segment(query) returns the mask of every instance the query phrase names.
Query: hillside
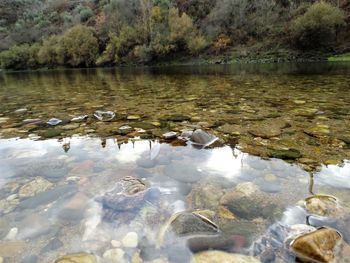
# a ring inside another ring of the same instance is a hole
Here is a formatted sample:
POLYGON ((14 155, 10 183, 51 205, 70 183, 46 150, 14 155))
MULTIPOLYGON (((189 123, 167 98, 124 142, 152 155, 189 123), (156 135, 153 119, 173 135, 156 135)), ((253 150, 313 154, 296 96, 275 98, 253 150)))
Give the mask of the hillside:
POLYGON ((305 56, 309 57, 350 52, 350 2, 345 0, 322 1, 278 0, 101 0, 1 0, 0 5, 0 57, 1 67, 7 69, 23 69, 34 68, 111 66, 125 64, 150 64, 164 61, 168 63, 180 58, 195 59, 199 57, 207 59, 222 57, 226 60, 260 58, 269 57, 274 58, 291 59, 305 56))

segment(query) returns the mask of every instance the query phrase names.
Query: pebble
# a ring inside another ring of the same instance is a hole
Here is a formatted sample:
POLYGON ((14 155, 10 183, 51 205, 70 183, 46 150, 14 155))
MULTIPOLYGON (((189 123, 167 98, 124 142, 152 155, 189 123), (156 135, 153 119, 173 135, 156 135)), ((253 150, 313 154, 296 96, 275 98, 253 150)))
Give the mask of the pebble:
POLYGON ((121 247, 122 245, 120 241, 115 240, 111 240, 111 245, 114 247, 121 247))
POLYGON ((171 139, 175 139, 177 137, 177 133, 175 132, 168 132, 163 134, 163 138, 168 140, 171 139))
POLYGON ((131 248, 136 248, 138 244, 138 236, 136 232, 130 232, 125 235, 125 236, 122 240, 122 244, 124 247, 131 248))
POLYGON ((14 227, 13 229, 12 227, 6 236, 5 239, 8 240, 15 240, 16 237, 18 233, 18 228, 14 227))
POLYGON ((117 263, 125 262, 124 257, 125 252, 121 249, 119 248, 115 248, 113 249, 109 249, 104 252, 103 257, 104 259, 109 260, 113 262, 119 262, 117 263))

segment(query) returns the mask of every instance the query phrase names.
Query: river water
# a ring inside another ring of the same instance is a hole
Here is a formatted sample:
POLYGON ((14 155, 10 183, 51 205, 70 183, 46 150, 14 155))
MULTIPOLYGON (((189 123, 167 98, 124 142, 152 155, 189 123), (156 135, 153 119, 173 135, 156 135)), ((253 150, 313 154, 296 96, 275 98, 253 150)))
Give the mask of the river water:
MULTIPOLYGON (((290 233, 289 226, 333 227, 340 233, 345 247, 350 238, 350 64, 316 64, 246 65, 125 69, 99 69, 4 73, 0 74, 0 255, 4 262, 52 262, 66 255, 66 259, 59 262, 190 262, 193 254, 211 249, 252 256, 263 262, 295 262, 295 254, 286 248, 286 241, 281 237, 290 233), (216 142, 206 147, 199 147, 190 140, 180 136, 183 131, 194 131, 200 129, 218 138, 216 142), (98 110, 115 112, 115 117, 109 121, 100 121, 92 115, 98 110), (177 132, 178 138, 165 141, 163 134, 170 131, 177 132), (63 120, 57 125, 46 124, 52 118, 63 120), (71 119, 85 115, 89 115, 77 121, 71 119)), ((335 262, 348 262, 346 254, 334 254, 335 262)))

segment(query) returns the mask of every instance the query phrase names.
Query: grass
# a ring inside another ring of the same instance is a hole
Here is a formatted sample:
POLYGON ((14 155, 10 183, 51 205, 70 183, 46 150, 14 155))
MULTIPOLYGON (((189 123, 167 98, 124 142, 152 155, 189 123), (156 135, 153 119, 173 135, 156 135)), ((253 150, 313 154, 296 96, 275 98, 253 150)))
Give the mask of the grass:
POLYGON ((328 58, 328 61, 335 62, 350 62, 350 53, 344 53, 344 54, 333 56, 328 58))

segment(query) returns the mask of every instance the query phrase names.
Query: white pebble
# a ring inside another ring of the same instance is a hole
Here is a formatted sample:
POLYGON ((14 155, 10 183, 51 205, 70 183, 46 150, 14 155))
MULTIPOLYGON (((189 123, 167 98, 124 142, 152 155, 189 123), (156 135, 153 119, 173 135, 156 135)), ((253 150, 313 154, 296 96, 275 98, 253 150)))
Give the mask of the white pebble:
POLYGON ((125 252, 121 249, 119 248, 114 248, 116 249, 109 249, 104 252, 103 257, 105 259, 115 262, 124 262, 124 256, 125 252))
POLYGON ((115 240, 111 240, 111 245, 114 247, 121 247, 121 245, 122 245, 120 241, 115 240))
POLYGON ((129 232, 129 234, 128 232, 122 240, 122 243, 124 247, 131 248, 136 248, 138 244, 138 236, 136 232, 129 232))
POLYGON ((5 239, 8 240, 14 240, 16 237, 18 232, 18 228, 14 227, 16 228, 11 228, 7 235, 6 235, 5 239))

